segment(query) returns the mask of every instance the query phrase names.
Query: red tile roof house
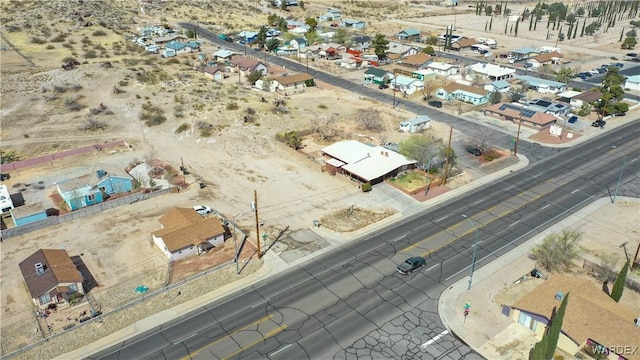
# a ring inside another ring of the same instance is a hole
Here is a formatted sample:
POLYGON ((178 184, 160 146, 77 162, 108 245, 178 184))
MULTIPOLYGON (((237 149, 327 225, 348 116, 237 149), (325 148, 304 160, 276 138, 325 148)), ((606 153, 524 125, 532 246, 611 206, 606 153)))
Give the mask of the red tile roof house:
POLYGON ((242 76, 246 76, 255 71, 261 71, 265 76, 268 72, 268 66, 261 62, 255 59, 249 57, 241 56, 236 56, 231 59, 230 64, 230 68, 235 72, 241 72, 242 76))
POLYGON ((192 255, 201 255, 210 249, 223 243, 227 232, 220 222, 217 217, 203 217, 194 210, 190 208, 181 208, 177 207, 170 210, 164 215, 159 220, 162 226, 161 230, 152 232, 152 238, 154 242, 163 253, 172 261, 173 261, 192 255))
POLYGON ((65 250, 61 249, 40 249, 18 264, 23 275, 27 287, 35 305, 42 309, 54 304, 58 306, 68 305, 73 293, 84 294, 82 283, 83 279, 82 275, 65 250))

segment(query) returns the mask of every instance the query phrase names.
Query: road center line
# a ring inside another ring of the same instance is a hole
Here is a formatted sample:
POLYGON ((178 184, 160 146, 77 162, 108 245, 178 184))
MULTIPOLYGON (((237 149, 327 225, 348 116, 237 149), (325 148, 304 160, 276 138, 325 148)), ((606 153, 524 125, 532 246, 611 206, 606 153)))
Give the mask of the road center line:
POLYGON ((519 220, 516 221, 508 226, 509 227, 511 227, 519 223, 519 220))
POLYGON ((436 220, 436 222, 439 222, 447 218, 449 216, 447 215, 441 218, 436 220))
POLYGON ((427 272, 439 266, 441 264, 439 263, 435 265, 434 265, 431 267, 425 270, 425 272, 427 272))
POLYGON ((271 356, 273 356, 286 349, 292 345, 293 344, 289 344, 276 351, 272 353, 271 352, 271 356))
POLYGON ((448 334, 449 332, 448 330, 444 330, 439 334, 435 336, 420 346, 423 348, 425 348, 430 345, 434 343, 440 339, 442 337, 448 334))
POLYGON ((579 191, 579 188, 574 190, 570 193, 573 194, 574 194, 579 191))
POLYGON ((544 205, 541 209, 542 210, 543 210, 551 205, 549 204, 544 205))

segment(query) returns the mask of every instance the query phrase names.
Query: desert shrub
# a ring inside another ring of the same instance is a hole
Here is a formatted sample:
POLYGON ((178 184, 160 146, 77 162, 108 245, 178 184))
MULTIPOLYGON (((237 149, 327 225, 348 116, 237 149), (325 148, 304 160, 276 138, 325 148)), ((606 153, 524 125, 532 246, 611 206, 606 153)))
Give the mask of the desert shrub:
POLYGON ((187 123, 182 123, 175 131, 176 134, 181 133, 187 131, 190 127, 191 126, 187 123))
POLYGON ((327 105, 323 104, 319 104, 317 107, 321 109, 326 109, 328 108, 327 105))
POLYGON ((179 59, 175 58, 172 58, 165 61, 166 66, 167 65, 176 64, 180 64, 180 63, 179 59))
POLYGON ((68 91, 69 89, 67 86, 63 85, 53 85, 52 87, 54 92, 59 93, 64 93, 68 91))
POLYGON ((89 118, 84 125, 80 127, 80 130, 85 131, 95 131, 106 130, 108 127, 107 123, 102 121, 96 120, 98 119, 89 118))
POLYGON ((70 44, 73 44, 71 45, 78 43, 73 39, 69 39, 67 42, 70 44))
POLYGON ((362 191, 364 192, 368 192, 372 191, 372 187, 371 183, 367 182, 368 183, 363 183, 361 186, 362 191))
POLYGON ((578 255, 580 251, 579 243, 582 237, 582 233, 570 229, 566 229, 559 233, 552 233, 546 236, 541 243, 532 248, 531 253, 539 265, 550 271, 562 271, 567 269, 571 266, 573 261, 578 255))
POLYGON ((101 36, 105 36, 107 35, 105 31, 101 30, 97 30, 92 33, 92 36, 96 37, 101 36))
POLYGON ((6 150, 0 149, 0 163, 4 164, 20 160, 21 158, 19 154, 14 150, 6 150))
POLYGON ((55 46, 50 44, 48 44, 45 48, 48 50, 55 49, 55 46))
POLYGON ((70 43, 64 43, 63 42, 62 47, 70 49, 74 48, 73 47, 70 43))
POLYGON ((87 44, 87 45, 92 43, 92 42, 89 38, 85 37, 83 37, 81 41, 83 44, 87 44))
POLYGON ((64 102, 65 107, 69 110, 74 111, 78 111, 84 108, 85 106, 79 102, 77 98, 66 98, 64 102))
POLYGON ((235 102, 231 102, 226 104, 226 110, 237 110, 239 107, 237 103, 235 102))
POLYGON ((129 84, 129 82, 124 80, 122 80, 118 82, 119 85, 125 87, 123 86, 128 86, 129 84))
POLYGON ((31 39, 31 42, 37 44, 45 44, 47 41, 48 40, 35 36, 34 35, 31 39))
POLYGON ((88 50, 84 53, 84 57, 88 59, 91 58, 96 58, 97 56, 97 54, 95 50, 89 49, 91 50, 88 50))
POLYGON ((94 44, 94 49, 97 50, 102 51, 106 51, 106 49, 100 44, 96 44, 95 46, 94 44))
POLYGON ((65 57, 62 60, 63 63, 67 63, 76 61, 76 58, 69 56, 65 57))
POLYGON ((142 112, 139 118, 148 126, 152 126, 159 125, 165 122, 167 119, 162 108, 153 105, 149 102, 142 105, 142 112))
POLYGON ((211 135, 212 134, 210 129, 201 129, 200 132, 199 132, 202 137, 210 137, 211 135))
POLYGON ((60 33, 54 37, 49 41, 53 42, 64 42, 66 40, 67 34, 63 33, 60 33))

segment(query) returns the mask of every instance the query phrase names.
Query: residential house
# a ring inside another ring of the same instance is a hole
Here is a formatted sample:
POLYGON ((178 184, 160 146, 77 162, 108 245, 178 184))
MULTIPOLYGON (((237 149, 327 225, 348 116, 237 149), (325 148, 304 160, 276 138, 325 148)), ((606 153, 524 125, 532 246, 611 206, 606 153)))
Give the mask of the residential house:
POLYGON ((46 210, 42 202, 35 202, 14 208, 10 210, 11 216, 15 226, 21 226, 41 220, 46 218, 47 216, 46 210))
POLYGON ((632 90, 640 91, 640 75, 632 75, 634 76, 629 76, 626 80, 624 86, 624 88, 632 90))
POLYGON ((418 116, 414 118, 404 121, 399 124, 399 131, 410 133, 415 133, 431 127, 431 120, 429 116, 424 115, 422 116, 418 116))
POLYGON ((540 93, 550 93, 555 94, 563 92, 566 90, 566 84, 560 82, 549 80, 543 79, 536 77, 524 75, 516 75, 515 77, 522 82, 527 84, 531 88, 535 90, 540 93))
POLYGON ((304 36, 310 29, 309 25, 304 24, 306 25, 302 26, 296 27, 288 31, 298 37, 304 36))
POLYGON ((415 78, 424 82, 427 80, 431 80, 435 79, 436 75, 436 74, 433 70, 427 69, 420 69, 422 70, 417 70, 412 72, 411 75, 412 78, 415 78))
POLYGON ((435 96, 441 99, 449 101, 456 100, 466 102, 475 105, 480 105, 489 102, 490 92, 484 89, 472 86, 465 85, 454 82, 437 90, 435 96))
POLYGON ((415 69, 419 70, 424 69, 433 61, 433 57, 424 53, 415 53, 417 54, 407 56, 400 61, 399 64, 415 69))
POLYGON ((516 72, 516 70, 512 68, 503 67, 495 64, 485 63, 477 63, 466 67, 466 71, 470 73, 480 75, 487 78, 492 81, 501 80, 505 80, 513 77, 516 72))
POLYGON ((538 68, 545 64, 552 65, 558 64, 562 61, 563 54, 556 51, 547 52, 536 55, 530 58, 527 62, 531 63, 534 68, 538 68))
POLYGON ((236 56, 231 59, 230 64, 230 68, 235 72, 240 72, 244 77, 251 73, 255 71, 261 71, 265 76, 268 72, 268 66, 262 62, 256 59, 244 56, 236 56))
POLYGON ((307 42, 306 39, 299 37, 301 38, 296 38, 291 40, 289 43, 289 47, 294 48, 300 50, 307 46, 307 42))
POLYGON ((66 305, 74 294, 84 294, 83 284, 83 277, 70 257, 65 249, 40 249, 18 264, 21 271, 28 290, 33 301, 36 306, 41 309, 45 309, 52 304, 58 306, 66 305))
POLYGON ((582 279, 575 276, 560 274, 553 274, 525 295, 512 303, 502 305, 502 313, 534 333, 540 340, 548 329, 551 320, 565 296, 569 295, 562 323, 562 327, 557 344, 557 348, 566 354, 578 354, 582 346, 591 346, 602 350, 607 359, 617 359, 640 360, 640 351, 628 351, 621 353, 626 349, 634 349, 640 337, 640 327, 633 322, 638 316, 637 308, 631 309, 616 301, 603 291, 599 285, 589 279, 582 279), (630 346, 621 346, 617 344, 634 344, 630 346))
POLYGON ((4 213, 5 212, 9 211, 14 208, 14 205, 9 192, 8 187, 4 184, 0 184, 0 212, 4 213))
POLYGON ((537 129, 541 129, 549 127, 554 124, 556 124, 558 119, 552 115, 530 109, 522 104, 518 103, 499 103, 489 106, 483 110, 485 114, 502 120, 510 121, 514 123, 520 123, 525 126, 537 129))
POLYGON ((459 73, 459 66, 443 62, 438 62, 434 61, 427 64, 426 68, 441 76, 450 76, 459 73))
POLYGON ((509 91, 510 89, 510 85, 507 81, 501 80, 497 80, 499 81, 494 81, 484 86, 484 89, 487 90, 491 92, 495 92, 496 91, 500 93, 505 93, 509 91))
POLYGON ((326 156, 325 165, 329 174, 334 175, 337 173, 347 176, 357 181, 374 185, 408 170, 415 169, 417 162, 406 157, 398 153, 380 146, 370 146, 354 140, 347 140, 338 142, 321 149, 321 153, 326 156))
POLYGON ((165 45, 162 56, 166 58, 175 56, 187 53, 191 53, 195 51, 199 51, 200 44, 194 41, 186 43, 178 42, 173 41, 165 45))
POLYGON ((352 37, 352 42, 353 46, 359 50, 365 50, 369 49, 372 40, 370 36, 364 35, 357 35, 352 37))
POLYGON ((419 51, 418 47, 411 45, 401 43, 392 41, 390 41, 388 45, 387 56, 391 59, 395 57, 391 55, 396 55, 395 58, 398 59, 417 54, 419 51))
POLYGON ((601 92, 594 90, 590 91, 586 91, 576 95, 571 98, 570 103, 571 107, 576 108, 580 108, 586 103, 591 103, 599 101, 602 97, 603 94, 601 92))
POLYGON ((543 99, 533 99, 526 102, 527 108, 533 110, 557 116, 561 116, 569 114, 571 107, 565 103, 558 103, 543 99))
POLYGON ((333 21, 341 19, 342 14, 340 9, 332 8, 328 8, 330 9, 327 9, 324 15, 328 21, 333 21))
POLYGON ((419 40, 420 36, 421 35, 419 30, 411 28, 408 28, 397 33, 396 36, 399 40, 410 40, 414 41, 419 40))
POLYGON ((256 88, 272 92, 280 91, 284 91, 292 89, 300 89, 305 87, 309 84, 313 83, 313 78, 310 74, 306 73, 300 73, 300 74, 272 77, 264 79, 260 79, 256 81, 255 86, 256 88))
POLYGON ((237 36, 241 44, 250 44, 254 43, 258 41, 258 33, 256 32, 246 31, 242 30, 237 36))
POLYGON ((528 59, 541 53, 542 52, 538 49, 530 47, 522 47, 524 48, 519 48, 514 50, 510 52, 510 54, 512 58, 510 62, 514 63, 518 61, 528 59))
POLYGON ((234 55, 236 55, 236 53, 230 50, 226 49, 220 49, 213 53, 213 57, 215 61, 223 63, 229 62, 234 55))
POLYGON ((381 84, 387 84, 393 78, 393 74, 387 71, 380 68, 370 67, 365 71, 364 76, 364 82, 368 84, 372 83, 380 85, 381 84))
POLYGON ((291 30, 295 28, 300 27, 309 26, 304 22, 296 20, 288 19, 289 20, 285 20, 287 25, 287 30, 291 30))
POLYGON ((169 43, 174 42, 186 43, 188 40, 187 36, 176 34, 169 34, 171 35, 163 36, 159 37, 152 40, 156 45, 161 46, 165 45, 169 43))
POLYGON ((81 176, 60 181, 56 184, 56 188, 69 210, 75 210, 80 208, 97 204, 102 202, 111 195, 119 194, 129 192, 133 190, 134 182, 133 178, 123 170, 110 166, 95 166, 98 170, 81 176))
POLYGON ((350 69, 357 69, 361 67, 364 60, 355 58, 350 57, 352 58, 343 58, 336 61, 336 64, 343 68, 350 69))
POLYGON ((366 22, 359 20, 358 20, 345 19, 341 20, 341 26, 349 28, 362 29, 366 28, 366 22))
POLYGON ((226 231, 216 216, 206 218, 197 213, 194 209, 188 208, 174 207, 159 219, 162 229, 152 232, 152 240, 171 262, 192 255, 201 255, 213 247, 224 243, 226 231))
POLYGON ((393 79, 392 84, 396 91, 398 91, 406 95, 411 95, 418 91, 422 91, 425 85, 423 81, 417 79, 412 77, 402 75, 398 75, 397 77, 393 79))
POLYGON ((583 92, 578 91, 568 90, 563 92, 556 94, 556 100, 562 102, 566 103, 570 103, 571 99, 575 96, 580 94, 583 92))
POLYGON ((456 41, 457 42, 452 42, 451 47, 451 49, 456 51, 460 51, 464 49, 470 48, 478 43, 475 39, 465 38, 461 38, 456 41))
POLYGON ((203 70, 204 76, 209 79, 219 81, 224 79, 224 71, 222 68, 215 66, 205 66, 203 70))

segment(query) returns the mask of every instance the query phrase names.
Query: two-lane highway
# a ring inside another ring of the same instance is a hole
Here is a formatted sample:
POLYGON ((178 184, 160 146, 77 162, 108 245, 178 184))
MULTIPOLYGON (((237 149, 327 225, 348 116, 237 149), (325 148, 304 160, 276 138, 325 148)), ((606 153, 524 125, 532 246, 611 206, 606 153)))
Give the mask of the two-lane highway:
MULTIPOLYGON (((161 358, 223 359, 228 358, 282 359, 359 358, 366 356, 377 358, 476 359, 480 357, 446 331, 437 315, 437 301, 443 289, 468 274, 474 237, 473 230, 462 214, 467 215, 477 226, 480 233, 480 243, 477 250, 478 268, 568 216, 597 198, 610 194, 616 186, 622 163, 621 154, 610 147, 614 143, 627 159, 619 195, 638 196, 640 167, 639 126, 634 123, 606 133, 590 142, 565 150, 550 158, 433 209, 410 217, 370 235, 343 246, 211 304, 168 324, 159 324, 156 329, 96 354, 92 358, 116 359, 161 358), (425 270, 403 277, 395 271, 395 265, 411 255, 426 255, 428 263, 425 270)), ((598 219, 602 226, 607 226, 606 216, 598 219)))

